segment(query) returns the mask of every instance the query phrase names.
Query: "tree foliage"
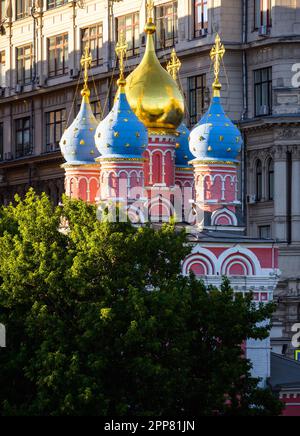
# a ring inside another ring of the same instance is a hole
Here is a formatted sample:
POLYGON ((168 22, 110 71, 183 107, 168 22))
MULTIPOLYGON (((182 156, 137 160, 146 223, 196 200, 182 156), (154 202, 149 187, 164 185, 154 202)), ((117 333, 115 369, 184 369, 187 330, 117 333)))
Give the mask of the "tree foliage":
POLYGON ((179 416, 220 414, 265 415, 279 414, 281 407, 268 390, 262 390, 257 387, 257 380, 250 378, 250 362, 241 355, 240 344, 248 337, 265 339, 269 329, 256 325, 271 316, 273 305, 265 305, 256 310, 250 297, 234 296, 229 284, 225 279, 221 290, 207 290, 201 281, 180 275, 181 261, 189 251, 184 232, 179 232, 171 225, 164 225, 158 231, 148 226, 134 227, 127 223, 98 222, 95 207, 80 201, 64 200, 63 207, 53 208, 45 194, 39 197, 30 190, 24 201, 17 199, 16 205, 2 207, 0 214, 0 321, 7 327, 7 349, 0 349, 0 415, 175 415, 179 416), (68 232, 59 231, 62 216, 69 220, 68 232))

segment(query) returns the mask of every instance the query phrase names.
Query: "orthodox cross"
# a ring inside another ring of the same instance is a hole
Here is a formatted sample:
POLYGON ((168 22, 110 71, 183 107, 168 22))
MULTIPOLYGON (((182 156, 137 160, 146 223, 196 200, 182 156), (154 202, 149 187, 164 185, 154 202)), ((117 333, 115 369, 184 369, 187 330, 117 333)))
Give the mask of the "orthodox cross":
POLYGON ((121 31, 119 40, 117 44, 115 49, 117 56, 119 60, 120 78, 122 80, 124 80, 124 58, 125 60, 128 45, 124 36, 124 32, 122 31, 121 31))
POLYGON ((92 61, 92 57, 89 51, 89 47, 85 47, 85 51, 81 59, 80 63, 82 67, 84 70, 84 90, 87 90, 88 88, 87 81, 88 83, 88 68, 92 67, 91 66, 92 61))
POLYGON ((147 0, 146 6, 147 10, 147 17, 148 21, 152 20, 153 18, 152 13, 154 8, 154 4, 153 0, 147 0))
POLYGON ((215 44, 212 48, 210 53, 210 57, 214 64, 214 71, 215 79, 213 83, 214 96, 218 97, 220 94, 221 85, 219 81, 220 67, 220 63, 225 53, 225 48, 221 41, 219 34, 217 34, 215 40, 215 44))
POLYGON ((178 57, 177 56, 175 49, 173 48, 171 55, 171 60, 169 61, 167 65, 167 69, 168 73, 172 76, 175 81, 177 80, 178 74, 179 71, 181 67, 181 63, 178 57))

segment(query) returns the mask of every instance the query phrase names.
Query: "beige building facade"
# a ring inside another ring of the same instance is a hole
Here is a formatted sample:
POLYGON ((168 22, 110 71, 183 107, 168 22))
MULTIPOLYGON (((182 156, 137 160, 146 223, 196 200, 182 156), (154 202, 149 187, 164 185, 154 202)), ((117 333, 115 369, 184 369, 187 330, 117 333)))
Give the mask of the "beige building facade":
MULTIPOLYGON (((213 76, 208 52, 218 31, 227 50, 222 71, 222 104, 229 117, 238 123, 244 134, 245 148, 242 158, 242 183, 240 187, 244 215, 250 237, 275 239, 280 247, 280 267, 282 274, 276 297, 279 304, 274 322, 273 337, 273 351, 292 355, 293 351, 290 342, 292 325, 300 319, 300 46, 300 0, 154 0, 157 27, 156 48, 162 64, 167 65, 171 51, 174 46, 182 63, 180 79, 186 102, 186 122, 191 128, 209 105, 211 84, 213 76)), ((24 194, 30 185, 39 192, 45 191, 58 203, 64 190, 64 174, 59 165, 63 162, 59 148, 59 140, 66 126, 70 124, 76 114, 80 100, 79 86, 82 81, 80 58, 84 47, 88 44, 93 56, 93 64, 90 73, 91 102, 96 116, 100 120, 109 110, 113 101, 115 87, 114 78, 119 70, 113 48, 120 32, 124 32, 129 46, 126 67, 128 73, 140 62, 145 46, 144 25, 146 18, 145 0, 83 0, 77 1, 57 0, 1 0, 0 57, 0 200, 4 204, 12 200, 15 193, 24 194)))

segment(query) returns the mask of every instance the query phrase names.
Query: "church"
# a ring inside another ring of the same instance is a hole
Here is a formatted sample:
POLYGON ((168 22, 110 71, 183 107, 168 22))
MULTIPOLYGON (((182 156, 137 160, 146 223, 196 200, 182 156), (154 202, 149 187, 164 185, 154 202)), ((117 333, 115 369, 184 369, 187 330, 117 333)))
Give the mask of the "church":
MULTIPOLYGON (((60 142, 61 150, 65 160, 65 191, 68 196, 99 205, 99 210, 105 205, 111 207, 117 206, 125 209, 133 223, 140 225, 148 221, 155 225, 173 218, 179 227, 185 227, 191 252, 182 262, 182 273, 188 275, 191 271, 207 285, 221 286, 222 276, 228 276, 235 292, 244 294, 252 291, 256 303, 272 301, 280 273, 278 266, 278 249, 273 241, 248 237, 245 233, 239 198, 240 175, 239 158, 243 145, 242 134, 225 113, 221 101, 221 86, 219 75, 225 49, 218 34, 210 54, 214 71, 211 102, 207 111, 190 132, 183 122, 185 115, 185 101, 178 77, 180 62, 174 49, 166 70, 160 63, 155 52, 154 37, 156 30, 153 18, 153 1, 148 1, 148 18, 145 26, 146 44, 144 57, 137 67, 126 79, 124 75, 127 45, 121 36, 116 47, 119 64, 118 88, 112 110, 99 124, 96 120, 89 101, 88 72, 92 59, 87 48, 81 62, 84 73, 81 107, 74 121, 64 132, 60 142)), ((265 385, 270 375, 271 350, 270 339, 256 341, 249 339, 245 345, 246 355, 253 363, 253 375, 261 378, 261 385, 265 385)))

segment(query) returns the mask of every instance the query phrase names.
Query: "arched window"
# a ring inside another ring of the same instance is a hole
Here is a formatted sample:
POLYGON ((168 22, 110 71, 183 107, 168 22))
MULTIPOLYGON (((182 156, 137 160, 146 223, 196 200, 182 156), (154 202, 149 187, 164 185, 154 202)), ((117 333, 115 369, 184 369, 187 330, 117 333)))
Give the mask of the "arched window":
POLYGON ((259 201, 262 199, 262 164, 260 160, 258 160, 256 164, 256 200, 259 201))
POLYGON ((269 200, 273 200, 274 198, 274 164, 273 159, 270 159, 268 163, 268 198, 269 200))

